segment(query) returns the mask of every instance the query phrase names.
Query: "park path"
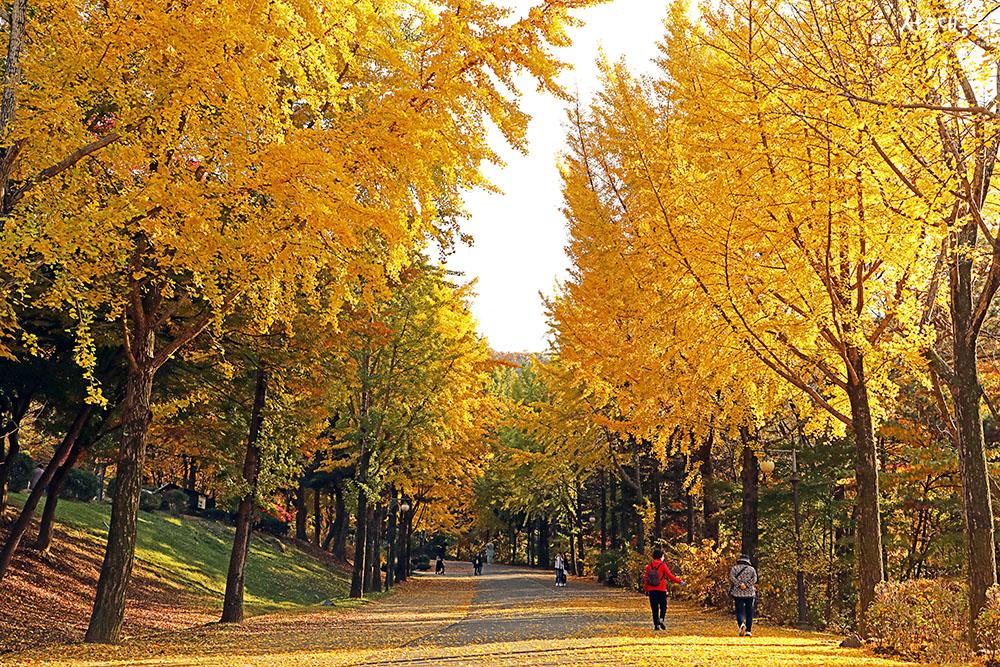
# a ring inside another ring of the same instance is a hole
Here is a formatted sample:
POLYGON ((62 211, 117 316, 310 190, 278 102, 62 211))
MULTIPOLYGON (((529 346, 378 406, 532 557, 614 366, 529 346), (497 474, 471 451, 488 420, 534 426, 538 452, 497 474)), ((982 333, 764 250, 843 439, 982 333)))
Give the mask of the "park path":
POLYGON ((838 637, 761 625, 753 638, 738 638, 729 617, 672 601, 668 609, 667 632, 652 632, 644 597, 576 579, 566 588, 555 588, 550 574, 519 568, 488 566, 483 577, 472 577, 470 566, 453 562, 444 576, 420 575, 388 596, 360 606, 255 617, 236 627, 214 625, 133 640, 117 647, 73 645, 0 657, 0 665, 63 665, 81 667, 104 665, 176 666, 180 665, 251 666, 300 665, 394 667, 488 665, 684 665, 722 667, 733 665, 900 665, 905 663, 874 657, 861 651, 837 648, 838 637))

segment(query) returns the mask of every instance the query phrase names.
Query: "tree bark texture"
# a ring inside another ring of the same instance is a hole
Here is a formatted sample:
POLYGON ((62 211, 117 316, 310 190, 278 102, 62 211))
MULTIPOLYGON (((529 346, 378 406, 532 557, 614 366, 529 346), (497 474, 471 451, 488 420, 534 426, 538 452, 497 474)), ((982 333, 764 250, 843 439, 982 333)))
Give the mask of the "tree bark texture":
POLYGON ((255 510, 256 496, 261 463, 259 445, 259 441, 263 423, 268 375, 265 368, 261 367, 257 370, 255 392, 243 468, 243 476, 247 489, 240 501, 237 516, 236 530, 229 564, 221 622, 242 622, 244 615, 244 600, 246 565, 249 552, 255 510))

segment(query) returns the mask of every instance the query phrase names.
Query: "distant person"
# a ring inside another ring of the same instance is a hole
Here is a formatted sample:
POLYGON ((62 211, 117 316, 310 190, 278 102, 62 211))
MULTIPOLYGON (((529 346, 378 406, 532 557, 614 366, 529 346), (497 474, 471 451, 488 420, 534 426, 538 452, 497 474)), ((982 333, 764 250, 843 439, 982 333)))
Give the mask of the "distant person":
POLYGON ((435 574, 444 574, 445 570, 444 560, 443 556, 439 554, 436 559, 435 568, 435 574))
POLYGON ((478 576, 482 574, 483 564, 483 558, 481 553, 477 553, 474 557, 472 562, 474 575, 478 576))
POLYGON ((687 585, 682 580, 674 575, 664 562, 662 549, 656 548, 653 552, 653 560, 646 566, 644 578, 644 590, 648 597, 654 625, 654 630, 665 630, 665 618, 667 603, 666 586, 667 580, 680 585, 687 585))
POLYGON ((45 469, 39 464, 33 471, 29 482, 28 489, 29 492, 34 490, 42 476, 44 475, 45 469))
POLYGON ((561 587, 566 585, 566 566, 565 559, 562 553, 557 553, 554 563, 556 586, 561 587))
POLYGON ((755 585, 758 579, 758 575, 750 560, 749 556, 742 554, 737 560, 730 572, 730 593, 734 600, 735 613, 740 636, 752 636, 752 628, 756 599, 755 585))

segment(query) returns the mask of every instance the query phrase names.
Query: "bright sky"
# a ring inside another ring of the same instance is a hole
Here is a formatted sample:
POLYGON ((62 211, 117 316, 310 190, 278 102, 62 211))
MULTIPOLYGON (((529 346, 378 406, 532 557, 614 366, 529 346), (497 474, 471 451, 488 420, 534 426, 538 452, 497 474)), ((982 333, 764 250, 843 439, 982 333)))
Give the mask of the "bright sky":
MULTIPOLYGON (((547 349, 547 327, 541 294, 552 295, 558 282, 565 279, 569 263, 564 250, 568 235, 561 208, 561 185, 556 165, 557 157, 563 147, 565 134, 565 105, 559 100, 536 92, 533 86, 526 89, 523 108, 533 117, 528 136, 531 151, 526 156, 505 147, 500 151, 507 165, 487 170, 490 178, 502 191, 500 195, 476 190, 466 198, 471 217, 463 227, 476 239, 473 247, 460 247, 447 262, 450 269, 464 272, 467 279, 477 278, 477 297, 473 306, 481 331, 495 350, 537 352, 547 349)), ((634 72, 648 72, 664 32, 663 21, 667 11, 667 0, 614 0, 607 4, 577 13, 587 24, 574 31, 574 45, 559 55, 574 68, 564 73, 561 82, 569 92, 578 91, 584 103, 591 98, 597 87, 597 61, 601 48, 612 61, 624 57, 634 72)), ((524 13, 536 0, 497 0, 524 13)), ((497 138, 493 144, 500 147, 502 139, 497 138)))

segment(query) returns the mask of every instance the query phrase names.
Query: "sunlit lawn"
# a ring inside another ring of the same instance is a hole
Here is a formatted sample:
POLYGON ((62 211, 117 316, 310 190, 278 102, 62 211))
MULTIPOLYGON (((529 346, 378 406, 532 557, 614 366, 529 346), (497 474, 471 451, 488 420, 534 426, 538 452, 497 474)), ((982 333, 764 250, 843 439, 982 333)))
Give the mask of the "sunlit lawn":
MULTIPOLYGON (((138 516, 137 557, 151 572, 169 582, 197 594, 201 593, 221 605, 234 529, 224 524, 191 517, 176 517, 165 513, 141 511, 138 516)), ((344 574, 286 544, 283 549, 278 547, 276 538, 255 534, 248 563, 246 601, 249 613, 259 613, 313 604, 326 600, 347 597, 349 582, 344 574)), ((57 512, 58 521, 81 530, 101 541, 105 538, 111 506, 103 503, 60 500, 57 512)), ((13 494, 13 504, 21 505, 26 497, 22 494, 13 494)))

